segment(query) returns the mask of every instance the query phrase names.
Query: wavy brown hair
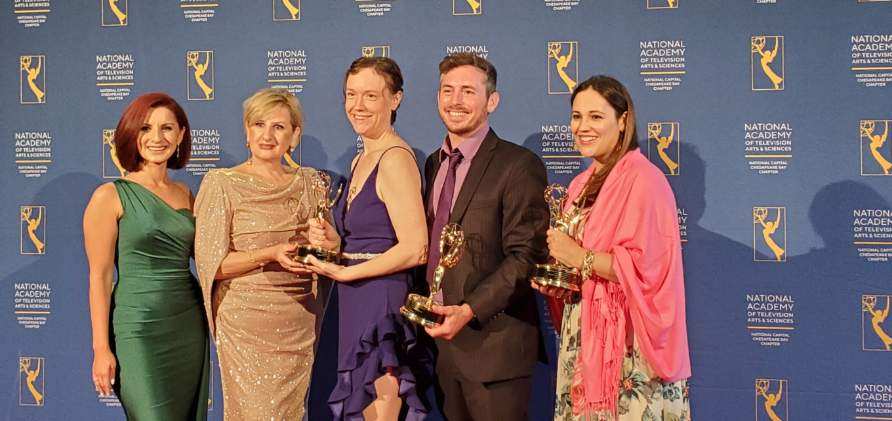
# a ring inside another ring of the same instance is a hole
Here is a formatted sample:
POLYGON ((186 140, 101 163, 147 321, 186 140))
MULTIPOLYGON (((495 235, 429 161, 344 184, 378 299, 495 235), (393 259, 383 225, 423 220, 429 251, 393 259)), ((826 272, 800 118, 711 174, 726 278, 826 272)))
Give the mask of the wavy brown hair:
POLYGON ((606 158, 599 169, 593 173, 587 181, 580 196, 576 200, 577 205, 583 207, 591 206, 597 197, 607 177, 616 164, 626 153, 639 147, 636 126, 636 114, 632 99, 627 89, 619 81, 612 77, 603 75, 597 75, 589 78, 576 86, 571 95, 570 100, 571 107, 579 93, 590 89, 598 93, 610 104, 618 118, 625 113, 625 124, 619 134, 620 138, 615 147, 606 158))

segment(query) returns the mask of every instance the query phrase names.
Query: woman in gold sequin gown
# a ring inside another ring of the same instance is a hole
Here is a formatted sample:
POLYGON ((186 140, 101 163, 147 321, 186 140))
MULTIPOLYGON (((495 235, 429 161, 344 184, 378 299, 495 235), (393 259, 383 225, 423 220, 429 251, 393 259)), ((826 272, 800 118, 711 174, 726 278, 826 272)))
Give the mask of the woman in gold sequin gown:
MULTIPOLYGON (((300 420, 305 413, 304 397, 308 388, 322 303, 311 275, 304 267, 290 258, 299 243, 307 243, 307 223, 316 200, 313 184, 318 175, 314 169, 284 166, 281 158, 300 142, 301 112, 297 99, 285 90, 265 89, 255 94, 244 102, 244 120, 250 157, 246 162, 229 169, 212 170, 205 176, 196 200, 196 261, 212 334, 215 338, 220 366, 224 399, 224 418, 228 420, 285 419, 300 420)), ((336 249, 337 244, 317 244, 336 249)))

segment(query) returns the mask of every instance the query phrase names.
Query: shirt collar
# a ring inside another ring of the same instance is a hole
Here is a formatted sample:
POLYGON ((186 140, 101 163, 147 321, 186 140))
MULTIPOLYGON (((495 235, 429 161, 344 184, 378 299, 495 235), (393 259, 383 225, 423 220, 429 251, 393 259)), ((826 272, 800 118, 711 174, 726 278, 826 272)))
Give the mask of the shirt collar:
MULTIPOLYGON (((485 122, 476 133, 471 137, 459 144, 457 148, 461 153, 465 161, 469 162, 477 152, 490 129, 488 122, 485 122)), ((441 160, 452 151, 450 145, 448 134, 445 138, 440 150, 440 154, 441 160)))

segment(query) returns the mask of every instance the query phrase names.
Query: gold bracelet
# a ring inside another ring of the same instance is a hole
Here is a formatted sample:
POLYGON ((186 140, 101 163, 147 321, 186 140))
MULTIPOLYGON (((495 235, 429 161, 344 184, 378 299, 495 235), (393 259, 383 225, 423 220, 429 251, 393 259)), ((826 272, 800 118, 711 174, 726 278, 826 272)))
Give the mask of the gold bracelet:
POLYGON ((594 267, 596 254, 592 251, 587 251, 584 257, 580 270, 581 276, 583 281, 591 278, 595 274, 594 267))
POLYGON ((255 257, 255 254, 256 250, 252 249, 248 251, 248 255, 249 259, 253 264, 257 265, 261 268, 265 266, 266 262, 258 262, 255 257))

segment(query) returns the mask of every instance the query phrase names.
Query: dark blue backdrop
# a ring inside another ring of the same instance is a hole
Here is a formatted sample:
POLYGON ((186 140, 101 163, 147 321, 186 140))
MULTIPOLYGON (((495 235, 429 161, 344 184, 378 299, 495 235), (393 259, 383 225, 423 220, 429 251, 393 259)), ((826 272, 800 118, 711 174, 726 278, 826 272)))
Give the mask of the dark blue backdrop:
MULTIPOLYGON (((586 165, 572 150, 568 127, 568 88, 591 74, 610 73, 627 84, 637 104, 642 148, 666 173, 677 195, 684 239, 688 316, 693 374, 689 393, 694 419, 771 420, 771 413, 783 420, 892 420, 892 322, 886 323, 892 292, 892 189, 892 142, 887 140, 892 112, 892 3, 888 0, 723 0, 480 0, 478 9, 465 0, 290 1, 300 8, 292 14, 281 0, 156 1, 118 0, 114 9, 107 1, 14 0, 0 14, 0 122, 2 186, 0 268, 0 332, 0 372, 7 378, 0 417, 7 419, 121 419, 115 400, 96 399, 89 377, 91 360, 86 261, 82 249, 81 214, 93 188, 118 175, 102 133, 114 127, 124 105, 140 93, 161 90, 182 101, 197 137, 192 165, 176 175, 196 189, 208 168, 232 166, 246 158, 239 103, 257 88, 282 85, 299 93, 306 115, 303 143, 294 160, 342 175, 356 149, 356 137, 343 115, 340 89, 345 68, 359 54, 388 54, 401 64, 407 85, 396 128, 421 154, 432 152, 445 133, 435 110, 438 62, 446 52, 471 51, 486 55, 499 69, 502 101, 491 122, 500 135, 537 151, 547 163, 553 180, 566 183, 586 165)), ((536 420, 550 419, 554 367, 540 366, 531 408, 536 420)), ((330 376, 334 344, 324 338, 318 364, 330 376)), ((221 418, 219 385, 215 374, 212 419, 221 418)), ((314 415, 324 418, 324 391, 314 394, 314 415)))

